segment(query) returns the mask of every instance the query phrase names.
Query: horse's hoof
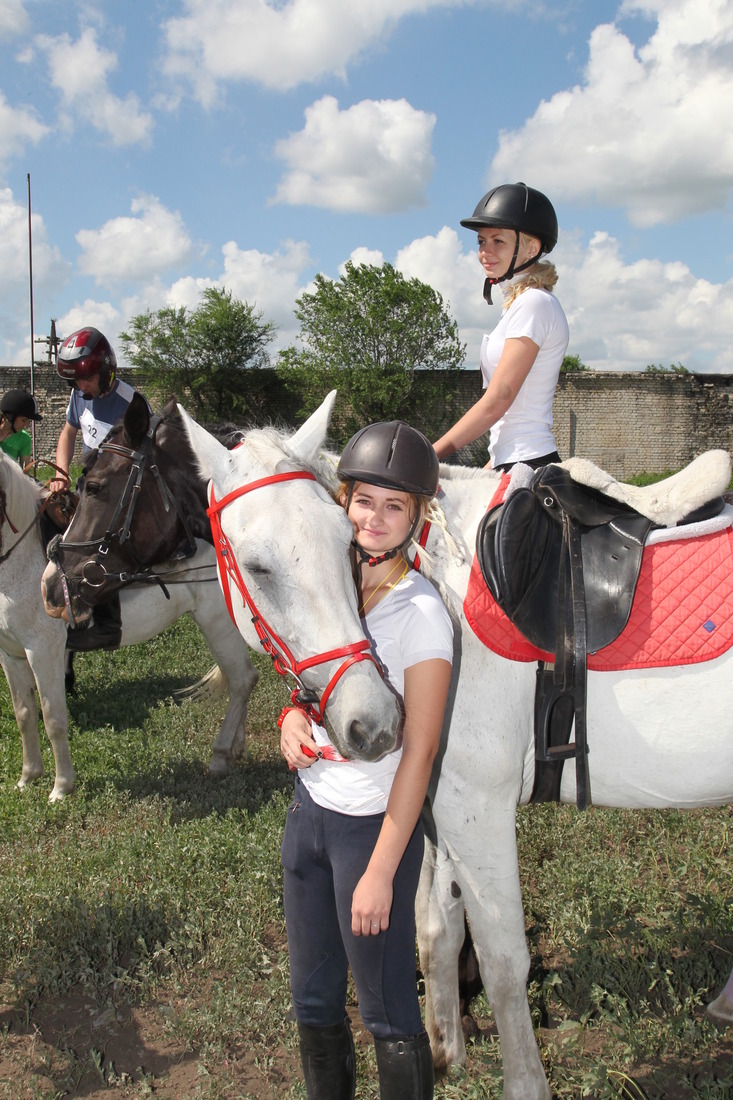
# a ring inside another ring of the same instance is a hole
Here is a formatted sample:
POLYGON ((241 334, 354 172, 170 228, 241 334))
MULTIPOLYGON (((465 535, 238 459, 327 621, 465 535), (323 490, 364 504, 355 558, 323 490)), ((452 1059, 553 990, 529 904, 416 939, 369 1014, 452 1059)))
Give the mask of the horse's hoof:
POLYGON ((711 1002, 706 1008, 706 1014, 709 1020, 719 1028, 723 1029, 733 1025, 733 1002, 722 992, 718 997, 711 1002))
POLYGON ((463 1035, 465 1040, 478 1040, 481 1036, 481 1029, 476 1021, 470 1013, 465 1013, 461 1019, 463 1035))

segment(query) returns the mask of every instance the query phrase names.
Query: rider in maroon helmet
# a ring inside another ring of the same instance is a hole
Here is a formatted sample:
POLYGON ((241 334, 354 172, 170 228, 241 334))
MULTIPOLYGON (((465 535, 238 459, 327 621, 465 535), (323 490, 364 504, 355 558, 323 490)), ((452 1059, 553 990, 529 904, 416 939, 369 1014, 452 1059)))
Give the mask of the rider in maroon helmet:
MULTIPOLYGON (((123 417, 136 391, 132 386, 117 377, 117 361, 115 353, 106 337, 96 327, 86 326, 72 333, 63 340, 58 352, 57 372, 72 388, 64 425, 59 436, 56 452, 57 475, 50 484, 52 491, 61 491, 68 488, 70 483, 68 472, 74 456, 78 433, 82 435, 82 458, 86 461, 87 456, 100 445, 112 426, 123 417)), ((119 647, 121 636, 119 595, 107 602, 96 606, 92 625, 68 632, 67 647, 72 650, 111 649, 119 647)), ((70 670, 67 662, 67 686, 70 686, 70 670)))

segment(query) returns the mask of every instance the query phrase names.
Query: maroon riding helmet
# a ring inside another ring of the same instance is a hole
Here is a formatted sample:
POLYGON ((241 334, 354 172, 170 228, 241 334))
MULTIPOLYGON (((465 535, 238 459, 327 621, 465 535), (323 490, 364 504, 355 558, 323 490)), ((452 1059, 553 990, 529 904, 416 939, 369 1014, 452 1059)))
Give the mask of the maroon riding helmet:
POLYGON ((107 339, 97 328, 85 327, 74 332, 64 340, 58 352, 57 374, 72 385, 81 380, 87 380, 99 374, 99 384, 100 394, 106 394, 114 382, 117 363, 115 354, 107 339))

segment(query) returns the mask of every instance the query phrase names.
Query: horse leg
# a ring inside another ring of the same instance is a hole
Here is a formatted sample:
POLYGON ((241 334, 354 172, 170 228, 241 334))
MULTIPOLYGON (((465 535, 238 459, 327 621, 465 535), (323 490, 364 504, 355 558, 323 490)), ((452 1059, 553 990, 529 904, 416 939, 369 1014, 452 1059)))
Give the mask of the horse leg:
MULTIPOLYGON (((515 801, 501 807, 499 791, 478 791, 464 790, 461 799, 463 813, 452 810, 452 826, 447 829, 446 846, 452 858, 456 882, 462 893, 482 976, 493 1011, 501 1044, 504 1073, 504 1100, 550 1100, 551 1095, 540 1058, 530 1014, 526 987, 530 961, 524 931, 524 920, 516 848, 515 801)), ((445 968, 450 963, 456 965, 455 944, 445 946, 445 968)), ((435 810, 439 825, 443 822, 435 810)), ((438 941, 436 951, 444 947, 438 941)))
POLYGON ((64 661, 65 689, 67 694, 72 695, 76 695, 75 682, 74 659, 74 651, 66 648, 64 652, 64 661))
POLYGON ((725 987, 719 995, 712 1001, 707 1006, 706 1012, 708 1016, 718 1027, 723 1028, 733 1025, 733 970, 732 970, 725 987))
POLYGON ((40 745, 38 725, 38 709, 32 672, 25 656, 19 658, 0 650, 0 661, 8 682, 15 717, 21 737, 22 751, 22 771, 17 786, 21 790, 44 774, 44 767, 40 745))
POLYGON ((425 851, 416 902, 416 918, 420 965, 425 981, 425 1025, 430 1039, 436 1071, 445 1072, 453 1065, 465 1065, 466 1051, 462 1027, 459 999, 458 960, 464 937, 464 908, 461 892, 457 885, 452 862, 440 838, 433 839, 428 825, 425 842, 425 851))
POLYGON ((214 743, 208 771, 212 775, 222 775, 229 771, 236 762, 244 757, 246 742, 246 724, 248 699, 260 676, 251 661, 247 647, 241 635, 230 619, 222 596, 220 600, 202 600, 192 611, 193 616, 203 633, 209 648, 228 684, 229 704, 223 721, 214 743))
MULTIPOLYGON (((63 649, 54 644, 52 648, 45 647, 42 655, 29 649, 28 658, 38 692, 45 730, 51 744, 55 762, 55 782, 49 798, 51 802, 59 801, 75 789, 75 774, 71 759, 68 735, 68 716, 62 659, 63 649)), ((36 742, 38 740, 36 709, 36 742)))

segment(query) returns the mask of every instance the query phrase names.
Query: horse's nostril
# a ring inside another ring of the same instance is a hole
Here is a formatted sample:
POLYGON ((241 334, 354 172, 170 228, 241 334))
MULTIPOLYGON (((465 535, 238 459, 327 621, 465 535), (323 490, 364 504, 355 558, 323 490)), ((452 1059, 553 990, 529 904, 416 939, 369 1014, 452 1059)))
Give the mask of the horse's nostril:
POLYGON ((353 720, 349 728, 349 743, 355 755, 362 759, 370 761, 378 759, 394 747, 394 738, 388 730, 381 729, 376 732, 370 731, 359 720, 353 720))

